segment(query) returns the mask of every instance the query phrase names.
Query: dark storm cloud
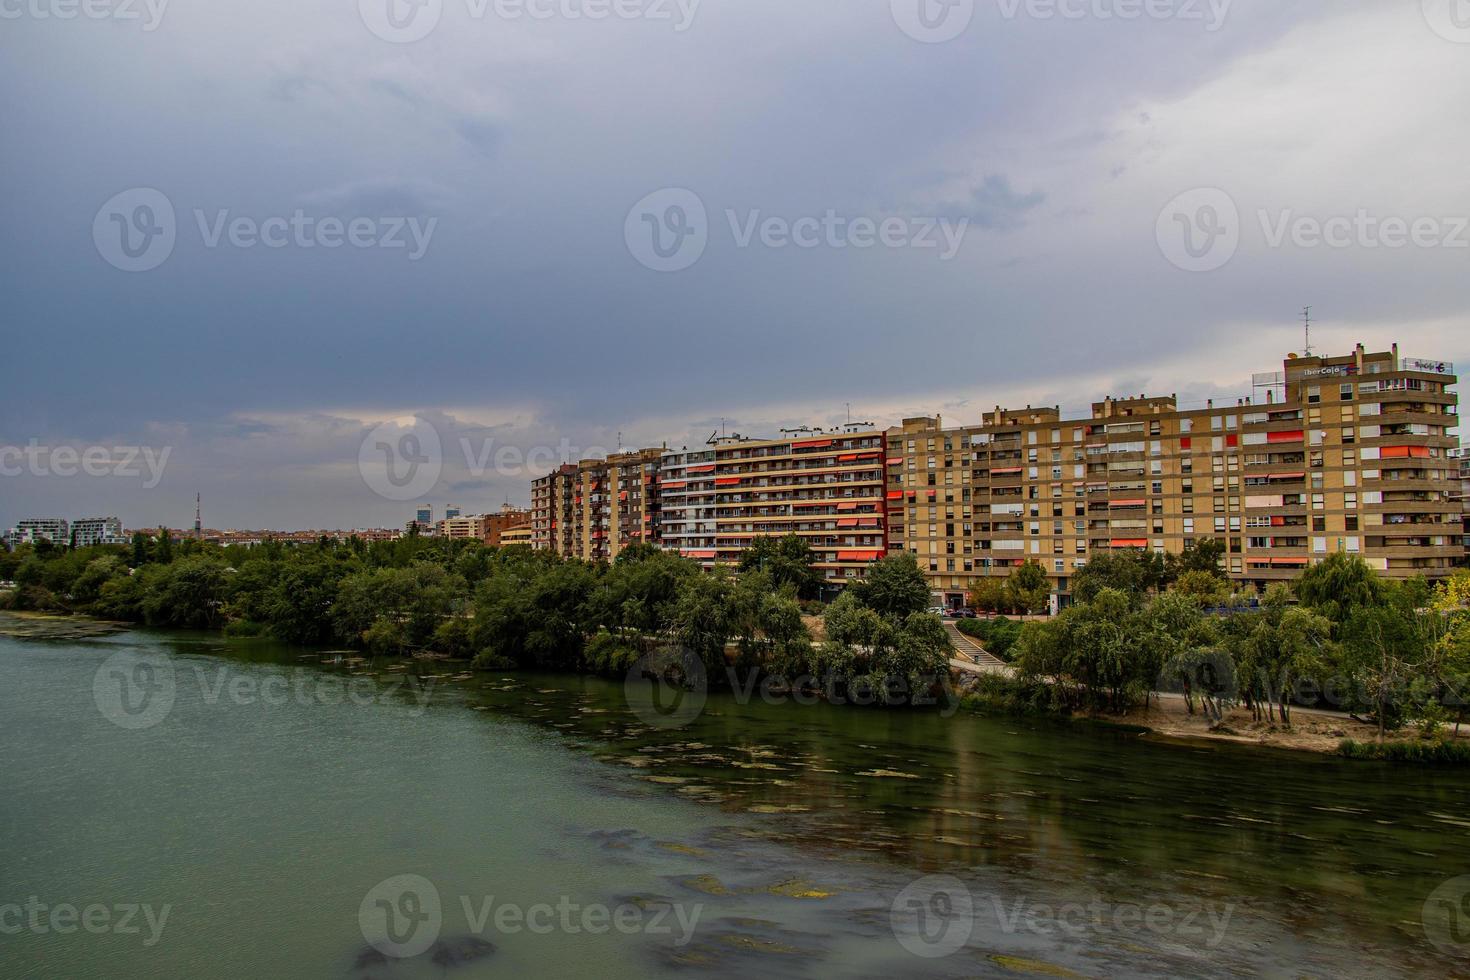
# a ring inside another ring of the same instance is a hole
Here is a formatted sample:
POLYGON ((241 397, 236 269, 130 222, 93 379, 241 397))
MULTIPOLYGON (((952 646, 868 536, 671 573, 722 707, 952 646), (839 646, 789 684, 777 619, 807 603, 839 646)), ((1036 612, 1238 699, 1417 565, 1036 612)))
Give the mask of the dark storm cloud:
MULTIPOLYGON (((147 495, 125 486, 9 479, 0 493, 0 525, 36 510, 114 511, 141 524, 187 511, 199 487, 221 523, 401 523, 406 507, 373 497, 356 471, 357 448, 376 420, 427 411, 469 439, 529 446, 702 439, 722 415, 753 431, 859 413, 940 411, 960 422, 1005 397, 1089 401, 1120 376, 1169 388, 1222 384, 1269 367, 1295 338, 1294 310, 1329 297, 1345 341, 1416 329, 1427 354, 1455 356, 1464 316, 1463 255, 1265 250, 1254 240, 1220 271, 1198 276, 1169 266, 1154 239, 1161 206, 1189 187, 1229 187, 1249 224, 1258 206, 1330 214, 1369 206, 1414 214, 1470 211, 1463 183, 1440 164, 1470 150, 1442 108, 1465 94, 1464 48, 1434 35, 1417 12, 1366 1, 1322 7, 1238 0, 1215 32, 1185 21, 1008 18, 983 1, 963 36, 934 46, 904 36, 885 2, 703 4, 686 32, 650 22, 475 21, 453 3, 429 38, 400 46, 371 35, 352 3, 266 1, 249 5, 172 6, 153 33, 82 21, 8 21, 0 43, 0 84, 7 92, 0 203, 0 313, 9 367, 0 391, 0 444, 125 442, 176 447, 165 482, 147 495), (950 262, 919 250, 740 246, 727 213, 793 221, 832 212, 844 218, 968 217, 963 246, 950 262), (438 219, 421 259, 394 248, 210 245, 195 213, 261 223, 300 210, 308 217, 438 219), (630 207, 664 186, 692 189, 708 209, 710 244, 694 266, 666 275, 640 266, 623 238, 630 207), (165 193, 177 216, 177 240, 167 260, 149 272, 121 272, 100 255, 91 233, 102 202, 138 186, 165 193)), ((465 506, 526 498, 523 475, 456 468, 440 491, 465 506)))

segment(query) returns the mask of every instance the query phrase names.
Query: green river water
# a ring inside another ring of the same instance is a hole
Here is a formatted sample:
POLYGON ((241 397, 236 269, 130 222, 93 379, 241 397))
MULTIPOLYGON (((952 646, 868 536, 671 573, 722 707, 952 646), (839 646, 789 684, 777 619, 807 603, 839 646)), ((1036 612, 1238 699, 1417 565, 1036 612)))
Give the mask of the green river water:
POLYGON ((887 711, 712 696, 686 725, 671 728, 630 709, 623 683, 567 676, 463 673, 442 664, 361 663, 255 641, 140 631, 66 640, 0 637, 0 976, 73 978, 306 978, 746 976, 1446 976, 1470 965, 1470 913, 1470 773, 1397 767, 1230 746, 1170 744, 1118 730, 917 710, 887 711))

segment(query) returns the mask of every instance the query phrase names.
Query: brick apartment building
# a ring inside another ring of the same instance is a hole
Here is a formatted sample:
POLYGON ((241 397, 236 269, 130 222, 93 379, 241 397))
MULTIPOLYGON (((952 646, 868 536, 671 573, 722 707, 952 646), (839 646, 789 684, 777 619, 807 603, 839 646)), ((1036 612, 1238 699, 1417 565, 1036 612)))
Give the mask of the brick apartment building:
POLYGON ((1387 352, 1369 353, 1360 347, 1343 357, 1289 356, 1281 371, 1254 376, 1252 396, 1230 404, 1181 407, 1174 396, 1106 398, 1084 417, 1066 418, 1053 407, 987 411, 978 425, 945 428, 940 417, 911 418, 888 430, 802 431, 773 441, 722 437, 699 449, 645 450, 561 467, 533 484, 532 545, 588 560, 611 560, 632 541, 649 541, 712 566, 734 562, 756 537, 796 533, 810 541, 827 584, 838 588, 886 552, 910 551, 926 571, 938 601, 960 606, 970 586, 982 578, 1005 576, 1024 561, 1040 562, 1065 602, 1071 577, 1093 554, 1126 548, 1176 553, 1207 537, 1226 544, 1225 569, 1233 580, 1258 587, 1286 579, 1333 551, 1356 553, 1389 577, 1442 577, 1466 557, 1454 365, 1387 352))

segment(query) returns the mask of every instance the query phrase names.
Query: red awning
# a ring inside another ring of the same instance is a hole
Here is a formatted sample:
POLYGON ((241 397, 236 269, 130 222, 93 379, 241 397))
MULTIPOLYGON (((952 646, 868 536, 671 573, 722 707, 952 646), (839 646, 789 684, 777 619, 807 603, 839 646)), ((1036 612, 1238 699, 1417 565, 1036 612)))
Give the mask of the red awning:
POLYGON ((665 489, 679 489, 687 487, 687 481, 683 480, 679 480, 677 481, 667 481, 662 483, 661 486, 665 489))
POLYGON ((1002 475, 1019 474, 1023 471, 1021 467, 1017 467, 1013 468, 995 468, 989 471, 993 475, 1002 475))
POLYGON ((858 460, 858 454, 854 453, 845 453, 838 456, 838 462, 850 462, 858 460))
POLYGON ((1140 498, 1132 498, 1128 499, 1110 500, 1111 506, 1118 507, 1142 507, 1147 505, 1146 499, 1140 498))
POLYGON ((714 559, 717 553, 713 550, 698 550, 696 551, 686 550, 681 552, 685 557, 701 559, 714 559))
POLYGON ((881 550, 854 550, 850 551, 839 551, 837 554, 837 560, 846 562, 867 561, 875 561, 883 557, 884 552, 881 550))
POLYGON ((817 440, 805 440, 792 443, 792 449, 798 449, 825 448, 833 445, 833 440, 829 439, 819 439, 817 440))
POLYGON ((1296 472, 1292 473, 1274 473, 1267 476, 1268 480, 1300 480, 1304 479, 1306 474, 1303 472, 1296 472))
POLYGON ((1277 443, 1294 443, 1304 441, 1304 430, 1291 430, 1293 431, 1271 432, 1267 433, 1267 442, 1272 444, 1277 443))
POLYGON ((1147 548, 1147 539, 1112 539, 1110 543, 1110 548, 1147 548))
POLYGON ((902 465, 904 461, 904 457, 887 458, 887 465, 892 466, 902 465))
POLYGON ((856 510, 860 505, 856 502, 839 502, 836 508, 840 511, 847 511, 856 510))
POLYGON ((903 495, 903 490, 894 490, 892 491, 888 491, 886 496, 888 500, 902 499, 903 495))
POLYGON ((859 524, 859 519, 855 518, 844 518, 837 521, 837 525, 844 528, 855 527, 859 524))
POLYGON ((713 472, 715 469, 715 464, 704 464, 706 465, 692 466, 687 468, 687 473, 704 473, 713 472))
POLYGON ((716 486, 728 486, 737 485, 741 482, 739 477, 720 477, 715 480, 716 486))

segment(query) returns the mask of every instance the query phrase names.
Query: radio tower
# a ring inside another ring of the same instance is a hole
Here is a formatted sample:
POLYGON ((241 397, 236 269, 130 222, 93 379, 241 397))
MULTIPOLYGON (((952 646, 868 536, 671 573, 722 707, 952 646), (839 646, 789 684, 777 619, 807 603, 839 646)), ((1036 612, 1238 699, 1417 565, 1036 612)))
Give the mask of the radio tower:
POLYGON ((1304 340, 1305 346, 1304 351, 1304 355, 1309 357, 1312 356, 1312 349, 1310 341, 1310 333, 1311 319, 1310 315, 1311 307, 1307 306, 1303 308, 1304 340))
POLYGON ((196 514, 194 524, 194 538, 197 542, 202 539, 201 510, 201 495, 196 492, 196 514))

